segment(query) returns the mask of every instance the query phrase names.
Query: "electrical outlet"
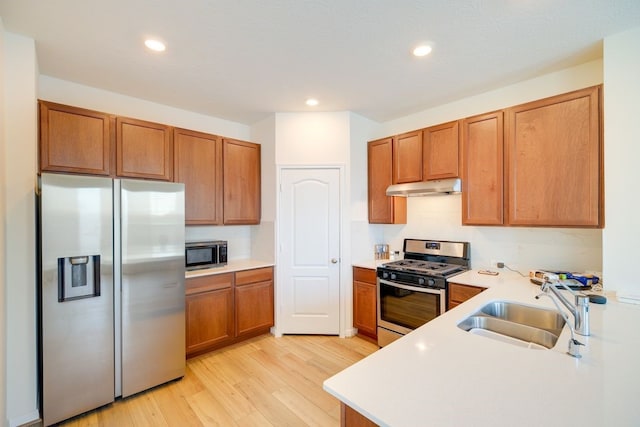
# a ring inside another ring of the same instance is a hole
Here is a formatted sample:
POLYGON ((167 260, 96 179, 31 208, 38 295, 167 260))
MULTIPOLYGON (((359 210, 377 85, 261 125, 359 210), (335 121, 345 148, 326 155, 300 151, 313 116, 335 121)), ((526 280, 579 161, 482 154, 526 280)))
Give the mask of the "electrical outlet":
POLYGON ((494 268, 504 268, 504 262, 493 259, 490 262, 490 266, 494 268))

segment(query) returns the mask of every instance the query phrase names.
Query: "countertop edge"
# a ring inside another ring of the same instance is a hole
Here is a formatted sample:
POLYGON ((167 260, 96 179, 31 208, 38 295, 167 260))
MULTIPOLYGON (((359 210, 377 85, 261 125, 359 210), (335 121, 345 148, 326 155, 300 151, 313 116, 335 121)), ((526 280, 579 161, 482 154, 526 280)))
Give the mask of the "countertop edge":
POLYGON ((226 265, 218 267, 197 270, 187 271, 185 273, 185 277, 186 279, 205 276, 221 274, 234 272, 253 269, 267 267, 271 267, 276 266, 274 262, 250 259, 243 259, 241 260, 235 260, 229 261, 226 265))

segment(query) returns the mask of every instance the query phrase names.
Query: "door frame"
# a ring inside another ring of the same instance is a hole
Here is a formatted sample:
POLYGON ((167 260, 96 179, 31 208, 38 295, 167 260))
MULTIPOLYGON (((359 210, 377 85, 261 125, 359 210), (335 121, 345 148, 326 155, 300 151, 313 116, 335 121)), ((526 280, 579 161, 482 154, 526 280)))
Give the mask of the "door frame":
MULTIPOLYGON (((350 215, 349 206, 346 202, 346 176, 344 164, 322 164, 316 165, 308 164, 302 165, 288 164, 276 165, 276 203, 275 240, 275 264, 279 265, 280 256, 281 234, 280 213, 281 205, 281 190, 282 186, 281 177, 284 170, 310 170, 333 169, 338 170, 340 187, 339 192, 339 204, 340 208, 339 223, 339 250, 340 254, 339 261, 340 266, 339 271, 339 336, 342 338, 356 335, 352 325, 352 304, 351 286, 348 285, 351 278, 350 229, 348 222, 350 215)), ((274 313, 274 325, 272 332, 277 338, 283 335, 279 328, 280 315, 282 303, 278 285, 282 279, 282 272, 276 267, 276 279, 274 293, 275 308, 274 313)))

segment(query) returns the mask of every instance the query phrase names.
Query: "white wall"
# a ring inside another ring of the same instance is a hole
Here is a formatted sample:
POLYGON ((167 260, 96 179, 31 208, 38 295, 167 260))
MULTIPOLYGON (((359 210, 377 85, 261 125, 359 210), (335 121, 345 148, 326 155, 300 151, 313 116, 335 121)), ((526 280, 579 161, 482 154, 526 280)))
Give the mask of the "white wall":
POLYGON ((343 164, 348 161, 349 151, 349 123, 350 113, 346 112, 336 113, 276 113, 276 165, 305 165, 343 164))
POLYGON ((253 226, 251 230, 251 258, 275 262, 275 227, 277 192, 275 152, 276 148, 276 123, 275 114, 265 119, 251 126, 251 141, 260 141, 261 147, 261 201, 262 213, 260 225, 253 226))
MULTIPOLYGON (((602 231, 585 229, 522 228, 510 227, 474 227, 461 225, 461 195, 409 198, 407 225, 370 226, 382 228, 382 241, 376 243, 389 243, 392 250, 402 250, 403 237, 469 241, 471 245, 471 261, 474 268, 490 267, 490 260, 504 261, 510 267, 526 272, 531 268, 549 268, 600 272, 602 268, 602 231)), ((602 83, 602 59, 578 66, 434 108, 396 120, 384 123, 376 130, 376 138, 388 136, 499 109, 542 98, 602 83)), ((354 254, 354 258, 371 259, 371 251, 368 243, 353 247, 366 247, 367 252, 354 254)), ((366 169, 359 172, 366 175, 366 169)))
POLYGON ((40 99, 138 119, 152 121, 178 127, 244 140, 249 139, 249 127, 245 125, 168 106, 132 97, 42 75, 39 78, 38 96, 40 99))
POLYGON ((6 335, 6 385, 7 389, 6 414, 9 426, 19 425, 38 418, 36 395, 37 381, 36 358, 36 337, 35 214, 37 119, 36 99, 37 71, 34 40, 4 32, 4 60, 3 65, 4 79, 4 139, 5 161, 3 166, 5 199, 3 217, 5 224, 5 268, 6 288, 5 303, 7 328, 6 335))
POLYGON ((7 387, 6 376, 6 326, 5 319, 6 315, 5 310, 6 276, 5 261, 6 263, 5 216, 6 161, 5 156, 5 116, 8 109, 5 103, 5 93, 4 89, 6 84, 4 77, 5 62, 4 39, 5 37, 2 19, 0 17, 0 130, 0 172, 0 422, 3 427, 6 423, 6 391, 7 387))
POLYGON ((640 236, 640 202, 636 185, 640 182, 640 169, 637 164, 640 157, 640 127, 638 123, 638 117, 640 113, 640 26, 638 28, 606 38, 604 42, 604 63, 605 153, 605 186, 606 224, 603 235, 603 266, 604 274, 607 279, 607 288, 618 290, 619 293, 640 295, 640 283, 635 272, 640 236))

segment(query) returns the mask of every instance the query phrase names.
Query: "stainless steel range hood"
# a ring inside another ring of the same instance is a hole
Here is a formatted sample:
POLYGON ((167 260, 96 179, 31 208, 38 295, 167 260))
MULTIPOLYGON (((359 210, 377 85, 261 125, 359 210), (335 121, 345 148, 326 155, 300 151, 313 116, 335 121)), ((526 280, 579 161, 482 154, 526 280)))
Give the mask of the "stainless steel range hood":
POLYGON ((387 188, 386 193, 387 196, 396 196, 409 197, 424 196, 440 194, 446 194, 461 193, 461 180, 458 178, 449 179, 417 182, 391 185, 387 188))

